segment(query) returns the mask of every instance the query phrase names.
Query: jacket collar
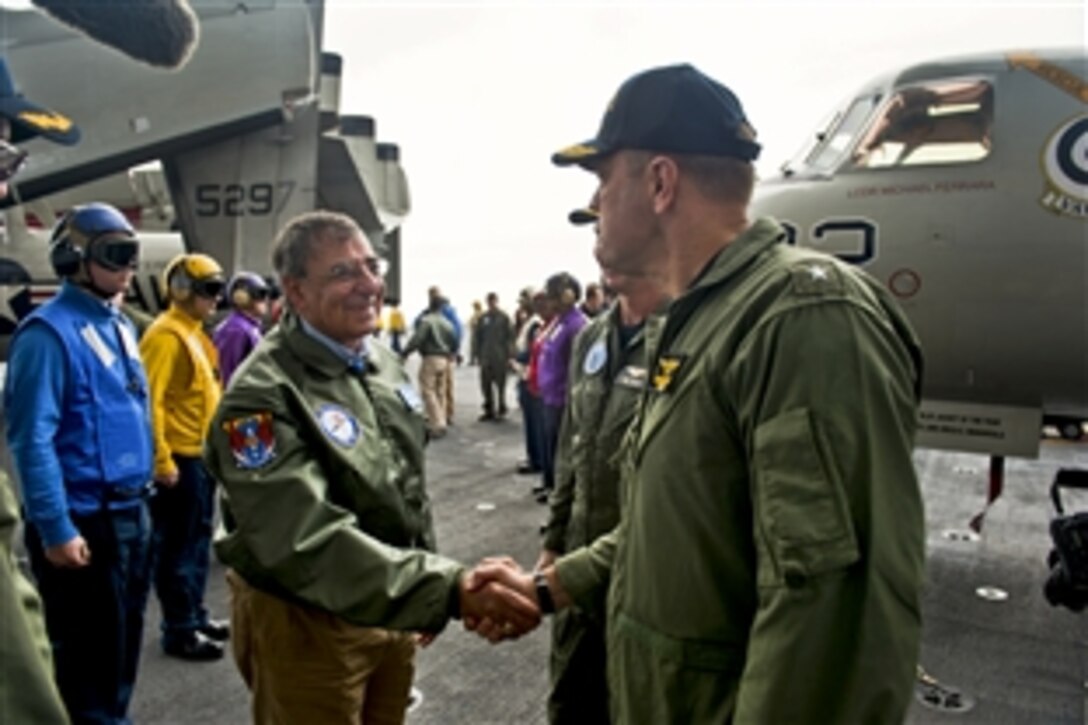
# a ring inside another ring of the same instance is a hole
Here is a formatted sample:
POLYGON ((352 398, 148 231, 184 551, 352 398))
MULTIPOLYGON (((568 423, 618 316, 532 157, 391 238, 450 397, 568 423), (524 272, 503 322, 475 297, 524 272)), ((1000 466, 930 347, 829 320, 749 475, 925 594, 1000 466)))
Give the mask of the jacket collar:
POLYGON ((360 359, 364 364, 364 370, 375 371, 378 367, 364 340, 364 348, 361 354, 357 354, 332 340, 301 319, 296 313, 286 312, 280 323, 286 345, 305 363, 314 368, 327 377, 340 377, 354 370, 353 362, 360 359))
POLYGON ((225 321, 233 325, 239 325, 248 328, 260 329, 260 321, 241 310, 236 309, 232 310, 225 321))
POLYGON ((163 315, 175 321, 185 329, 190 332, 202 328, 203 324, 202 321, 195 318, 186 313, 175 304, 171 304, 163 315))
POLYGON ((755 258, 770 247, 784 240, 785 232, 775 220, 768 218, 759 218, 750 227, 715 256, 692 283, 685 295, 700 289, 718 285, 726 281, 737 274, 755 258))
POLYGON ((121 312, 110 302, 95 295, 72 282, 65 280, 58 297, 63 299, 66 303, 76 306, 87 314, 97 318, 117 317, 121 312))

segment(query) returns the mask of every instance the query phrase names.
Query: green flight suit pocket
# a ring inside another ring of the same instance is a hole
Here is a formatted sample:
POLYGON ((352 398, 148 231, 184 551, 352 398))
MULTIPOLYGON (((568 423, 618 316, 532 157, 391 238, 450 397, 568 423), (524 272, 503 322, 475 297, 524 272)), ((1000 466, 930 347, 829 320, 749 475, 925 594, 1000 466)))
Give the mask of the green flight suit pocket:
POLYGON ((821 438, 818 422, 806 407, 787 412, 765 422, 756 429, 754 439, 754 480, 753 501, 756 519, 756 536, 759 553, 758 582, 761 586, 801 586, 806 578, 845 568, 861 558, 844 488, 821 454, 821 438))

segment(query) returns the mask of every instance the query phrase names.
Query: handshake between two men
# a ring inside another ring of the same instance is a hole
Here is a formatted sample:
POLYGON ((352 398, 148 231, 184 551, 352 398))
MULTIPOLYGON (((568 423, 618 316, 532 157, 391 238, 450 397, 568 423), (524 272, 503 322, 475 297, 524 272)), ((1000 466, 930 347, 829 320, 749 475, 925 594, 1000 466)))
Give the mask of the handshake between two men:
POLYGON ((517 562, 508 557, 485 558, 464 575, 460 583, 460 615, 465 628, 494 643, 510 639, 516 639, 536 628, 540 623, 542 615, 568 606, 570 600, 559 583, 552 566, 532 573, 523 570, 517 562))

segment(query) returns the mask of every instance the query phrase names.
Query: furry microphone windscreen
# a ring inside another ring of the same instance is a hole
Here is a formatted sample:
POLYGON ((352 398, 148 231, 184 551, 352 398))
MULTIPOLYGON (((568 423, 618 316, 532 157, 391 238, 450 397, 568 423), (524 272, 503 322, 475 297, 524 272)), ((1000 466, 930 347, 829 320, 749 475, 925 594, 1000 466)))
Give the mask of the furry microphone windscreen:
POLYGON ((91 38, 115 49, 136 60, 155 66, 177 69, 185 64, 196 47, 199 31, 198 19, 187 0, 32 0, 34 5, 44 10, 58 20, 84 33, 91 38))

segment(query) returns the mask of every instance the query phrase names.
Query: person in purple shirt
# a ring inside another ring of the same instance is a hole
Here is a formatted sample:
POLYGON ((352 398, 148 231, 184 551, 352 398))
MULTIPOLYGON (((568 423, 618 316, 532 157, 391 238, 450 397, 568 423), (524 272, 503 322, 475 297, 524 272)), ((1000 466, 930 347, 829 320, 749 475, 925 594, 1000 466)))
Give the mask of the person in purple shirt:
POLYGON ((261 323, 267 314, 272 291, 264 278, 254 273, 242 271, 237 273, 228 284, 227 293, 233 311, 216 327, 212 338, 218 351, 222 387, 226 388, 235 370, 260 341, 262 336, 261 323))
POLYGON ((587 323, 587 318, 577 305, 581 295, 581 288, 577 279, 568 273, 562 272, 549 277, 545 285, 545 293, 552 303, 556 312, 555 322, 547 329, 542 345, 538 364, 537 379, 544 410, 543 421, 543 484, 534 490, 538 502, 546 503, 550 492, 554 487, 555 456, 560 425, 568 396, 568 376, 574 338, 587 323))

